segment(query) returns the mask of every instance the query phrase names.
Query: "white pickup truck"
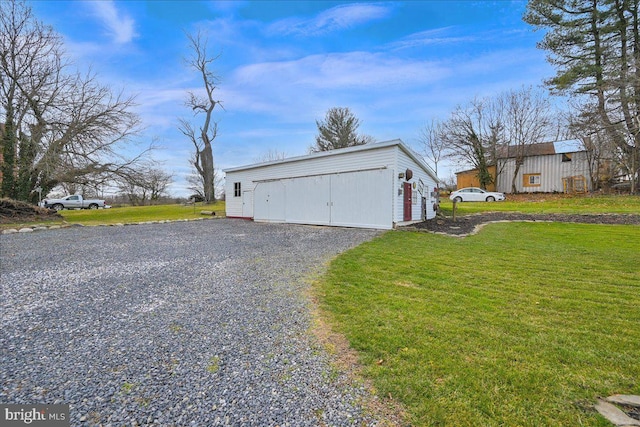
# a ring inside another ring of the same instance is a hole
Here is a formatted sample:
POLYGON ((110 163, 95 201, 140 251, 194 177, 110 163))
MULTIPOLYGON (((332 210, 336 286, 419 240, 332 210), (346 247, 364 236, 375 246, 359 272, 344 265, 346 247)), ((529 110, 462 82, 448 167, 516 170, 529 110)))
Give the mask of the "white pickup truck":
POLYGON ((71 195, 60 199, 44 199, 42 203, 44 207, 54 209, 58 211, 65 209, 91 209, 106 208, 110 206, 105 205, 105 200, 91 199, 85 199, 80 195, 71 195))

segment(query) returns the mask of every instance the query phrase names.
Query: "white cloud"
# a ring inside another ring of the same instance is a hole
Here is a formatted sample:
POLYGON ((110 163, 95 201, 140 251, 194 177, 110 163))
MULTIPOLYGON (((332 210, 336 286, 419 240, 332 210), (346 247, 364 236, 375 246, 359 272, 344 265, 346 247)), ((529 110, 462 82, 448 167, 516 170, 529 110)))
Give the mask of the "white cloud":
POLYGON ((322 55, 311 55, 296 60, 258 63, 241 67, 225 79, 225 83, 220 88, 219 97, 225 101, 225 109, 230 112, 275 118, 277 123, 313 123, 316 118, 321 117, 328 108, 340 105, 355 108, 362 105, 361 111, 366 111, 389 100, 401 105, 408 95, 423 91, 452 76, 450 69, 436 62, 400 58, 379 53, 353 52, 322 55))
POLYGON ((416 60, 407 60, 378 53, 360 52, 350 52, 321 55, 312 55, 296 60, 276 62, 264 62, 241 67, 234 76, 235 83, 242 85, 282 87, 298 85, 316 89, 361 88, 372 87, 378 89, 384 87, 423 84, 437 80, 448 74, 447 70, 432 62, 416 60))
POLYGON ((435 29, 414 33, 399 40, 391 43, 387 45, 389 49, 395 50, 428 46, 437 45, 451 44, 466 43, 475 41, 477 37, 467 36, 451 36, 447 34, 451 31, 451 27, 445 27, 443 28, 435 29))
POLYGON ((350 4, 337 6, 322 12, 311 18, 289 18, 278 21, 269 26, 269 33, 284 35, 291 34, 306 36, 315 36, 351 28, 376 20, 384 18, 389 14, 390 8, 382 4, 370 3, 362 4, 350 4))
POLYGON ((103 1, 96 1, 90 3, 96 15, 100 19, 110 35, 116 44, 125 44, 130 42, 138 35, 135 31, 135 21, 129 16, 119 12, 113 0, 105 0, 103 1))

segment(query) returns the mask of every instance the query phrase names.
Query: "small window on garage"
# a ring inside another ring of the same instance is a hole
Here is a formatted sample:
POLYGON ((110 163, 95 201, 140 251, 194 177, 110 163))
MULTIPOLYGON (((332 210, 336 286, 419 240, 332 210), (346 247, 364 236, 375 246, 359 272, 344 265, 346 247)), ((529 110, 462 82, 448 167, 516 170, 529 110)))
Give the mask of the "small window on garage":
POLYGON ((524 174, 523 179, 523 186, 528 187, 536 187, 541 186, 541 174, 537 173, 535 174, 524 174))
POLYGON ((235 182, 234 185, 234 197, 241 197, 241 182, 235 182))
POLYGON ((563 153, 562 156, 562 162, 571 162, 572 160, 572 154, 570 153, 563 153))

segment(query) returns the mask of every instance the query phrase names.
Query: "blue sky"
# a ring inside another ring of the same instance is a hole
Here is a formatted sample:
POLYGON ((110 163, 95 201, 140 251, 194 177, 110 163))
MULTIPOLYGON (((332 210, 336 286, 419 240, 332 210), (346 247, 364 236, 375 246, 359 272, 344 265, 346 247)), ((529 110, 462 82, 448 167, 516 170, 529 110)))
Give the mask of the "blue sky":
MULTIPOLYGON (((216 166, 221 169, 253 163, 272 149, 290 156, 307 154, 317 132, 316 123, 330 107, 349 107, 361 121, 360 131, 380 141, 399 138, 419 150, 417 139, 421 128, 433 118, 446 119, 456 105, 467 103, 475 97, 490 96, 526 85, 538 85, 553 74, 543 52, 535 47, 543 34, 534 32, 521 18, 526 6, 526 1, 410 1, 406 2, 244 1, 36 1, 30 3, 36 15, 63 35, 67 52, 81 68, 91 66, 102 82, 135 95, 145 128, 139 142, 156 141, 160 148, 153 154, 174 177, 171 193, 177 196, 188 194, 184 178, 190 171, 188 160, 193 147, 177 130, 178 117, 191 118, 191 113, 184 106, 187 90, 200 90, 198 75, 187 68, 182 58, 189 54, 186 32, 204 31, 208 36, 210 53, 218 56, 213 69, 220 78, 218 96, 225 109, 216 111, 215 120, 219 122, 219 134, 213 145, 216 166)), ((439 166, 441 178, 445 178, 456 168, 439 166)))

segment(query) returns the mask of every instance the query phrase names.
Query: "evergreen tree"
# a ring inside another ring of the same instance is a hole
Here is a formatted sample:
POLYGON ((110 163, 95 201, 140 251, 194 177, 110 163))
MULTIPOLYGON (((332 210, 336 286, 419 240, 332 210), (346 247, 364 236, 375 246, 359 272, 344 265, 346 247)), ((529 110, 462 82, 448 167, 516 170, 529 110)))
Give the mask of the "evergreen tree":
POLYGON ((637 187, 638 171, 640 167, 640 41, 638 11, 638 0, 529 0, 524 20, 533 26, 547 31, 538 46, 550 53, 548 61, 556 67, 558 73, 546 83, 555 91, 585 99, 582 103, 595 109, 598 126, 602 128, 624 156, 627 172, 636 178, 632 185, 633 192, 637 187))
POLYGON ((371 136, 363 135, 356 133, 361 121, 347 108, 335 107, 328 110, 323 121, 315 121, 319 132, 316 138, 316 145, 310 149, 313 152, 318 152, 353 146, 362 145, 375 141, 371 136))

